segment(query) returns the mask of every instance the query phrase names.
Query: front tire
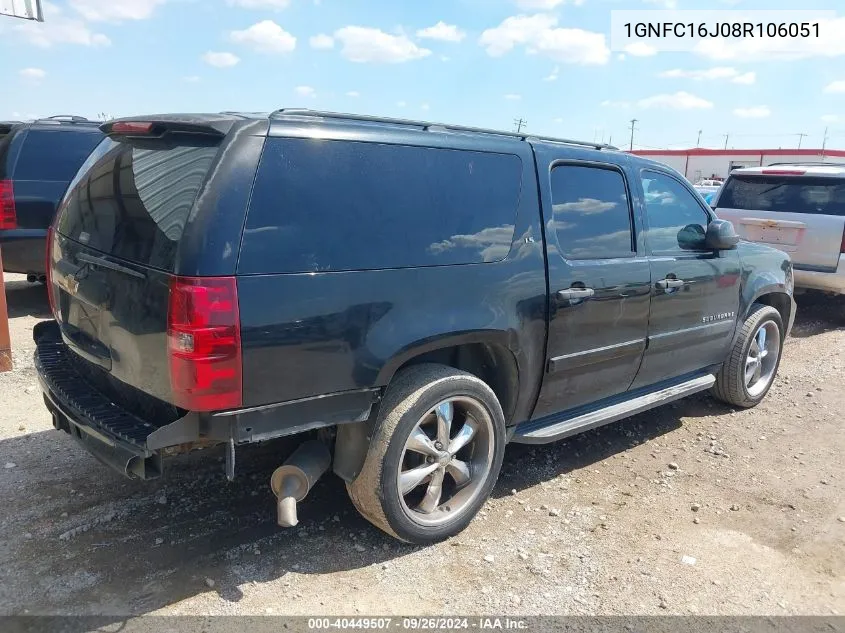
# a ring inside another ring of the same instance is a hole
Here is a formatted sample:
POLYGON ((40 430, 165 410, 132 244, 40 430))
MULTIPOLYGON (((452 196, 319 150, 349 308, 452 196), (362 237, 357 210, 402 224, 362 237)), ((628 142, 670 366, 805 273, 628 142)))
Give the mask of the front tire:
POLYGON ((745 408, 753 407, 760 403, 768 392, 774 380, 781 359, 784 340, 784 327, 780 313, 773 307, 761 304, 754 304, 749 315, 738 334, 728 357, 717 376, 712 394, 718 399, 730 405, 745 408))
POLYGON ((506 435, 504 417, 499 401, 489 386, 474 375, 450 367, 433 364, 421 364, 401 371, 390 384, 381 405, 375 430, 361 473, 347 487, 352 501, 361 514, 377 527, 403 541, 416 544, 430 544, 457 534, 466 527, 487 499, 498 477, 503 458, 506 435))

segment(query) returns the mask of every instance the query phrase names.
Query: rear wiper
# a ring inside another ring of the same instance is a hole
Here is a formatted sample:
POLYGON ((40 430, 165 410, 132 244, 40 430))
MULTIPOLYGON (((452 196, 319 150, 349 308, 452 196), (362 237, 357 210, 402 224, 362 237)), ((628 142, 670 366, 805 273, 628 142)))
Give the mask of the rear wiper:
POLYGON ((77 259, 88 264, 124 273, 140 279, 146 279, 146 275, 143 273, 101 257, 94 256, 83 253, 78 253, 77 259))

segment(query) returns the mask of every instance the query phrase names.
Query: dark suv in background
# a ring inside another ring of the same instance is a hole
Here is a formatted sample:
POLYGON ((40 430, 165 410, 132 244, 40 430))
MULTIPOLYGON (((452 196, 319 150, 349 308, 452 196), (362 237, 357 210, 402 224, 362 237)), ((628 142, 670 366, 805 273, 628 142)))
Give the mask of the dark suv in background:
POLYGON ((439 124, 283 109, 269 115, 162 115, 109 122, 102 127, 108 137, 94 150, 67 191, 50 235, 48 286, 54 320, 37 324, 35 363, 54 426, 69 433, 102 461, 130 477, 156 478, 166 457, 223 443, 227 476, 234 477, 237 447, 296 434, 308 438, 272 476, 280 525, 296 524, 296 504, 329 467, 345 481, 354 504, 373 524, 405 541, 425 543, 451 536, 465 527, 488 497, 499 474, 506 442, 552 442, 706 389, 732 406, 753 407, 764 398, 774 379, 795 311, 790 257, 770 247, 740 241, 729 221, 719 220, 682 176, 663 165, 598 145, 439 124))
POLYGON ((57 116, 24 123, 0 122, 0 242, 4 272, 26 273, 32 281, 44 278, 46 234, 58 204, 71 180, 88 155, 104 137, 97 123, 77 116, 57 116))

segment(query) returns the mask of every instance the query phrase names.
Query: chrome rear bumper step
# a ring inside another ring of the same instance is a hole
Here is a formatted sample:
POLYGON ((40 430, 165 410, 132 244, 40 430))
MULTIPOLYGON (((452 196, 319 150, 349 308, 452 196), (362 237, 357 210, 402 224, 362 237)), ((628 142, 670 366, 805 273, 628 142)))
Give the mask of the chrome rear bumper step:
POLYGON ((580 413, 552 417, 525 423, 518 426, 512 440, 517 443, 534 444, 542 444, 557 441, 584 431, 599 427, 711 388, 715 382, 715 376, 711 374, 702 375, 621 401, 602 408, 580 413))

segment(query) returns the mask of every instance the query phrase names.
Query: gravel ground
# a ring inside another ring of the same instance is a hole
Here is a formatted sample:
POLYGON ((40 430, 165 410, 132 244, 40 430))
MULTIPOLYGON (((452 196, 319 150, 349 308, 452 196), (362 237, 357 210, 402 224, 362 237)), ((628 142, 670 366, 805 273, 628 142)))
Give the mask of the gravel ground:
POLYGON ((0 530, 0 614, 485 614, 845 614, 845 442, 841 413, 845 405, 845 300, 804 296, 777 382, 764 403, 751 411, 735 411, 701 395, 550 446, 509 446, 499 484, 477 520, 455 539, 427 548, 400 545, 358 517, 338 479, 326 476, 301 506, 301 525, 288 531, 276 527, 268 476, 284 458, 289 445, 271 444, 239 450, 238 479, 226 483, 220 450, 194 454, 170 462, 166 478, 148 483, 131 482, 107 470, 64 434, 53 430, 36 385, 31 358, 33 324, 48 316, 43 286, 28 285, 20 276, 6 275, 16 371, 0 375, 0 530))

